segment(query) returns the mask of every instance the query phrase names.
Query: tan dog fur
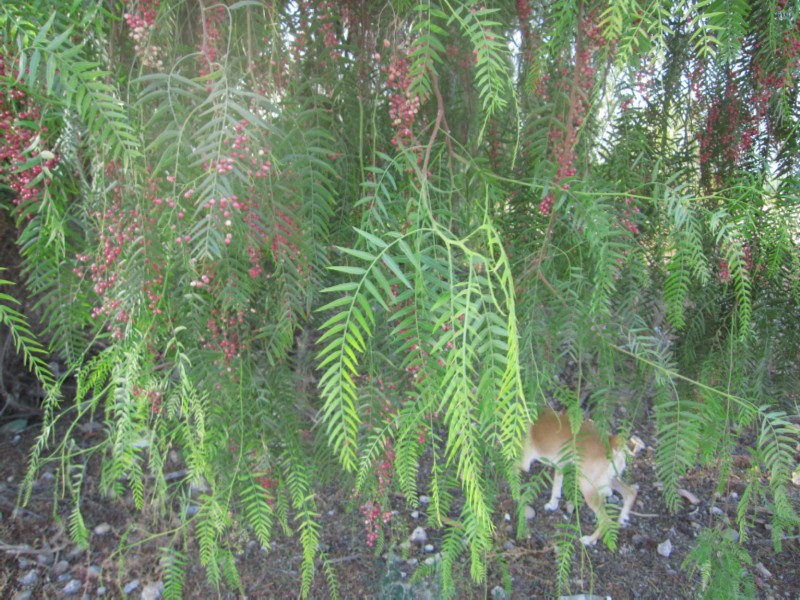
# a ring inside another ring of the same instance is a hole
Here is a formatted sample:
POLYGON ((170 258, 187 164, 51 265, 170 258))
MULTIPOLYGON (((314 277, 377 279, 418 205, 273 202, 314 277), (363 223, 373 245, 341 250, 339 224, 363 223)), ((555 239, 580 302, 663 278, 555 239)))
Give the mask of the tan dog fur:
POLYGON ((555 468, 551 498, 544 508, 549 511, 557 510, 561 494, 564 466, 572 462, 576 463, 580 488, 586 502, 596 515, 598 526, 592 534, 581 538, 583 545, 594 545, 602 532, 607 515, 603 507, 603 499, 615 491, 623 497, 623 504, 619 517, 619 525, 624 525, 627 521, 638 491, 638 486, 627 485, 620 479, 625 467, 627 454, 636 452, 645 445, 637 438, 632 438, 633 449, 629 450, 617 435, 608 436, 608 445, 604 443, 594 423, 585 419, 575 440, 575 453, 571 451, 572 437, 569 419, 565 413, 557 413, 548 407, 539 411, 537 420, 529 429, 524 441, 520 468, 527 472, 535 459, 555 468))

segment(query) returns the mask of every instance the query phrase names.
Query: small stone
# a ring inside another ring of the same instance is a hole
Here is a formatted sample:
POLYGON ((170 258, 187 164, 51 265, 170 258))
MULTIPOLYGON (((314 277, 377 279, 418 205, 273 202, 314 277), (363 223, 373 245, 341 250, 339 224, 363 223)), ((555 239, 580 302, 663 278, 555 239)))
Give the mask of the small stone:
POLYGON ((126 585, 125 585, 122 592, 126 595, 132 594, 131 593, 140 587, 140 579, 135 579, 126 585))
POLYGON ((333 517, 335 515, 335 511, 333 510, 330 510, 326 512, 329 517, 333 517))
POLYGON ((416 520, 417 519, 418 519, 420 515, 419 511, 415 510, 410 513, 411 518, 416 520))
POLYGON ((62 560, 55 564, 52 570, 54 575, 59 576, 67 572, 70 567, 69 562, 65 560, 62 560))
POLYGON ((94 528, 94 535, 105 535, 111 531, 111 525, 107 523, 101 523, 94 528))
POLYGON ((515 544, 513 540, 508 540, 503 544, 504 550, 509 551, 515 548, 515 544))
POLYGON ((141 593, 141 600, 160 600, 163 594, 164 586, 162 582, 151 582, 144 586, 141 593))
POLYGON ((505 513, 504 515, 504 519, 506 522, 510 522, 511 520, 511 516, 509 513, 505 513))
POLYGON ((72 579, 72 575, 69 573, 62 573, 62 574, 58 576, 56 580, 57 580, 58 583, 63 583, 68 581, 72 579))
POLYGON ((416 566, 419 562, 420 561, 416 558, 411 558, 407 560, 407 565, 412 566, 416 566))
POLYGON ((430 502, 430 498, 429 497, 425 495, 421 495, 419 498, 419 502, 422 504, 427 504, 430 502))
POLYGON ((434 552, 435 550, 435 548, 433 544, 426 544, 424 547, 424 551, 429 554, 434 552))
POLYGON ((415 543, 422 544, 427 541, 427 534, 424 528, 420 527, 416 527, 412 532, 409 538, 410 541, 415 543))
POLYGON ((192 517, 196 515, 199 511, 200 510, 199 506, 195 505, 189 505, 186 510, 186 516, 188 517, 192 517))
POLYGON ((673 549, 672 542, 668 539, 661 543, 657 545, 657 550, 658 554, 666 558, 670 556, 673 549))
POLYGON ((772 577, 772 573, 764 566, 762 562, 758 562, 756 565, 756 568, 762 576, 766 579, 768 579, 772 577))
POLYGON ((32 569, 22 577, 17 579, 18 582, 24 586, 32 586, 36 584, 39 580, 39 576, 36 570, 32 569))
POLYGON ((104 596, 106 592, 106 588, 105 586, 101 586, 96 590, 96 594, 99 596, 104 596))
POLYGON ((528 505, 526 505, 524 511, 525 519, 530 520, 534 519, 536 515, 536 511, 535 510, 532 506, 528 505))
POLYGON ((39 554, 36 558, 37 562, 42 565, 49 566, 53 564, 54 558, 52 554, 39 554))
POLYGON ((710 510, 711 514, 718 516, 724 514, 723 510, 717 506, 712 506, 710 510))
POLYGON ((88 575, 91 577, 95 578, 99 578, 102 571, 101 567, 97 565, 90 565, 87 571, 88 575))
POLYGON ((731 541, 735 543, 739 541, 739 532, 732 528, 727 528, 724 532, 724 536, 731 541))
POLYGON ((41 474, 40 479, 43 482, 52 482, 55 478, 54 474, 50 471, 46 471, 41 474))
POLYGON ((506 600, 508 597, 506 592, 503 587, 498 585, 493 588, 490 593, 492 600, 506 600))
POLYGON ((19 558, 18 561, 18 565, 21 570, 24 570, 32 566, 34 563, 28 559, 24 558, 19 558))
POLYGON ((427 566, 434 566, 437 562, 437 556, 432 556, 425 559, 424 564, 427 566))
POLYGON ((74 594, 78 592, 82 589, 82 582, 78 579, 71 579, 62 589, 62 593, 66 595, 70 595, 74 594))
POLYGON ((76 545, 67 553, 65 557, 67 560, 72 562, 81 557, 85 554, 85 550, 80 547, 76 545))

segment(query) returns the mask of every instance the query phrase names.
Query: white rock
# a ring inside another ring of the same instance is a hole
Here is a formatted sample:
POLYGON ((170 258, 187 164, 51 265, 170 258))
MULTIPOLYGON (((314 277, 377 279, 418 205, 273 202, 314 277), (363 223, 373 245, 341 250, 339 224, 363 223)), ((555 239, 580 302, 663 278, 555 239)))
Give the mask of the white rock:
POLYGON ((80 591, 82 587, 82 582, 78 579, 71 579, 62 589, 62 593, 66 595, 74 594, 80 591))
POLYGON ((409 538, 411 542, 422 544, 427 541, 427 534, 424 528, 420 527, 416 527, 412 532, 409 538))
POLYGON ((664 557, 670 557, 673 547, 671 541, 668 539, 658 545, 657 548, 658 554, 664 557))
POLYGON ((493 588, 490 593, 492 600, 506 600, 508 597, 503 587, 498 585, 493 588))
POLYGON ((419 502, 422 504, 427 504, 430 502, 430 498, 429 497, 425 495, 421 495, 419 498, 419 502))
POLYGON ((424 547, 424 551, 429 554, 434 552, 435 550, 434 545, 432 544, 426 544, 424 547))
POLYGON ((756 563, 756 568, 762 576, 766 579, 770 578, 772 577, 772 573, 760 562, 756 563))
POLYGON ((70 566, 67 560, 62 560, 54 565, 53 569, 53 573, 57 576, 67 572, 70 566))
POLYGON ((95 527, 93 531, 95 535, 105 535, 111 531, 111 525, 107 523, 101 523, 95 527))
POLYGON ((506 522, 510 522, 511 520, 511 516, 509 513, 505 513, 504 515, 504 519, 506 522))
POLYGON ((525 517, 527 520, 531 520, 535 518, 536 514, 535 510, 532 506, 528 505, 526 505, 524 511, 525 517))
POLYGON ((162 582, 151 582, 144 586, 141 593, 141 600, 159 600, 162 598, 164 586, 162 582))
POLYGON ((419 511, 415 510, 410 513, 411 518, 415 519, 415 520, 419 518, 420 514, 419 511))
POLYGON ((36 570, 32 569, 22 577, 17 579, 19 583, 25 586, 32 586, 36 584, 39 580, 39 576, 36 570))
POLYGON ((126 595, 130 594, 137 589, 140 585, 140 579, 135 579, 126 585, 125 585, 122 592, 126 595))

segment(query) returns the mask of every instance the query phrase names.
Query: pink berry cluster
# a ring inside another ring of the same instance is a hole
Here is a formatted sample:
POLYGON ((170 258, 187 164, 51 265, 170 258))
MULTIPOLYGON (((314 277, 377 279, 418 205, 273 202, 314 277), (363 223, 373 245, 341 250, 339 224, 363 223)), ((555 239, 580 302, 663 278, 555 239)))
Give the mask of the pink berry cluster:
MULTIPOLYGON (((378 538, 382 527, 390 522, 393 515, 392 511, 382 511, 379 503, 373 500, 368 500, 360 506, 364 519, 364 523, 367 536, 366 540, 367 546, 373 547, 378 538)), ((393 474, 393 466, 395 459, 395 454, 391 442, 387 440, 383 456, 374 470, 378 483, 377 496, 382 497, 387 496, 390 487, 393 474)))
POLYGON ((131 320, 131 314, 113 294, 114 287, 117 284, 121 257, 127 245, 134 243, 143 243, 141 218, 136 209, 123 209, 120 195, 116 194, 116 198, 104 212, 95 212, 94 217, 98 223, 97 235, 101 248, 101 255, 97 257, 79 253, 76 257, 79 263, 87 266, 75 268, 75 273, 82 278, 88 276, 93 285, 93 290, 101 299, 100 305, 95 307, 90 314, 94 319, 104 315, 111 318, 107 327, 115 339, 122 339, 124 334, 122 327, 131 320))
MULTIPOLYGON (((43 137, 47 132, 47 127, 43 125, 32 125, 41 122, 41 114, 39 106, 21 90, 0 88, 0 136, 3 140, 0 150, 0 175, 15 193, 14 204, 18 206, 21 213, 24 203, 37 202, 43 189, 51 182, 47 174, 57 167, 59 160, 56 155, 42 148, 45 143, 43 137), (23 169, 22 165, 30 159, 38 156, 42 160, 37 164, 23 169), (37 146, 41 149, 26 152, 26 149, 37 146)), ((15 78, 17 74, 9 62, 10 58, 5 52, 5 46, 0 46, 0 78, 15 78)))
POLYGON ((136 6, 132 12, 126 12, 123 16, 130 30, 129 34, 134 44, 134 50, 144 66, 159 70, 163 68, 163 62, 160 57, 160 50, 158 46, 150 43, 155 26, 155 21, 159 6, 159 0, 137 0, 136 6))
POLYGON ((215 366, 225 367, 220 373, 221 378, 229 374, 227 367, 238 356, 244 345, 239 334, 239 329, 244 325, 244 314, 241 310, 232 312, 228 314, 216 308, 211 310, 211 316, 206 323, 207 329, 207 334, 200 338, 202 348, 222 353, 222 361, 214 361, 215 366))
POLYGON ((625 199, 625 204, 626 208, 624 209, 621 224, 624 229, 635 236, 640 234, 638 226, 634 219, 640 213, 640 209, 634 202, 634 198, 630 196, 625 199))
MULTIPOLYGON (((564 127, 551 130, 549 136, 553 154, 557 161, 557 170, 552 184, 565 191, 570 189, 570 184, 564 180, 575 176, 576 146, 579 130, 583 125, 590 106, 590 97, 594 85, 596 72, 592 61, 597 49, 606 43, 601 30, 594 22, 590 14, 579 22, 580 27, 574 67, 569 71, 562 71, 557 84, 569 98, 568 112, 565 119, 564 127)), ((545 216, 549 215, 554 205, 555 193, 549 192, 539 204, 539 212, 545 216)))
MULTIPOLYGON (((412 128, 420 108, 421 99, 416 95, 412 95, 409 89, 413 81, 410 74, 410 64, 407 56, 399 55, 392 58, 388 66, 383 65, 380 70, 387 75, 386 86, 390 92, 389 99, 389 115, 395 134, 391 139, 391 143, 397 148, 412 146, 420 147, 413 132, 412 128)), ((418 162, 422 161, 422 152, 421 147, 418 152, 418 162)), ((389 48, 390 44, 388 40, 383 41, 384 48, 389 48)))
POLYGON ((259 484, 267 493, 267 502, 269 506, 274 506, 275 500, 275 494, 274 489, 276 492, 279 483, 277 479, 269 475, 256 477, 256 480, 259 484))
POLYGON ((151 412, 156 415, 160 414, 162 410, 163 393, 159 390, 151 388, 149 390, 137 385, 132 388, 132 393, 134 397, 145 397, 149 403, 151 412))
POLYGON ((319 34, 322 38, 323 44, 329 51, 330 59, 335 60, 341 57, 341 53, 338 48, 340 44, 336 37, 335 28, 335 4, 328 0, 323 0, 318 2, 315 11, 321 24, 319 34))
MULTIPOLYGON (((205 10, 202 17, 204 22, 203 24, 202 39, 197 48, 200 53, 198 60, 198 73, 201 77, 205 77, 215 71, 215 66, 218 61, 220 50, 222 48, 223 38, 222 29, 226 19, 227 11, 226 7, 221 4, 218 4, 205 10)), ((210 91, 212 86, 209 81, 206 88, 210 91)))

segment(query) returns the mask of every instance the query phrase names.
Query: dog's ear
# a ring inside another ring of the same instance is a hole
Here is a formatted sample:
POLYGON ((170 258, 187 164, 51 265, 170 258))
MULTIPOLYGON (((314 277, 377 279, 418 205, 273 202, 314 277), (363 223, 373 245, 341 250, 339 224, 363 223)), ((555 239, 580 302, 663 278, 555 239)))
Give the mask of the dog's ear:
POLYGON ((629 439, 627 447, 630 454, 635 455, 646 447, 643 441, 639 437, 634 435, 629 439))

